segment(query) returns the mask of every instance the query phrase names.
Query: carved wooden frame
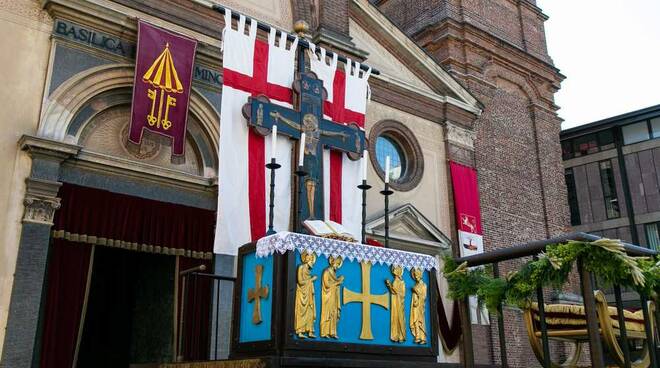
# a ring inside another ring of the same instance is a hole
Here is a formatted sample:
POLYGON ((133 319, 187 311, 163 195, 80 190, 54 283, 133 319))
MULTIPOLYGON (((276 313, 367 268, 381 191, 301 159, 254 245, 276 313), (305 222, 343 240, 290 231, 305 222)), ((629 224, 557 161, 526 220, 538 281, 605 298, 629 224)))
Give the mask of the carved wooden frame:
POLYGON ((372 166, 383 182, 386 175, 377 160, 375 145, 376 139, 380 136, 384 136, 389 138, 396 142, 401 149, 406 163, 405 169, 402 175, 396 180, 390 180, 390 185, 392 189, 403 192, 412 190, 419 184, 423 176, 424 168, 424 157, 420 146, 413 132, 403 124, 394 120, 387 119, 377 122, 371 129, 369 135, 369 154, 372 166))

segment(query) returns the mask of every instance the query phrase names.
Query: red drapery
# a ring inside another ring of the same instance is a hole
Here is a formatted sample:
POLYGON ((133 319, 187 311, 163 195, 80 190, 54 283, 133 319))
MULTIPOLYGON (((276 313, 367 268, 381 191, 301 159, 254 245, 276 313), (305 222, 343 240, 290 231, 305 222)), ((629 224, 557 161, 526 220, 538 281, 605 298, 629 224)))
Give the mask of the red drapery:
POLYGON ((91 250, 91 246, 85 245, 81 246, 62 239, 57 239, 52 242, 49 262, 44 323, 42 338, 41 368, 58 367, 72 367, 74 355, 80 325, 80 321, 87 282, 91 250))
POLYGON ((55 216, 53 229, 56 236, 81 242, 127 248, 135 250, 210 259, 212 255, 212 246, 214 238, 215 212, 196 208, 123 195, 102 190, 66 184, 60 190, 62 201, 62 207, 55 216))
MULTIPOLYGON (((130 245, 125 248, 142 251, 181 255, 181 265, 204 263, 209 271, 211 263, 207 255, 212 254, 214 235, 215 213, 211 211, 123 195, 106 191, 68 184, 64 184, 60 189, 61 207, 55 215, 53 230, 54 237, 51 248, 48 270, 44 322, 42 337, 41 367, 72 367, 87 285, 92 244, 116 246, 121 245, 130 245), (206 259, 195 260, 184 256, 193 256, 206 259)), ((204 326, 204 320, 208 321, 208 306, 211 297, 210 288, 205 288, 196 296, 198 305, 205 305, 206 310, 195 314, 193 325, 204 326)))

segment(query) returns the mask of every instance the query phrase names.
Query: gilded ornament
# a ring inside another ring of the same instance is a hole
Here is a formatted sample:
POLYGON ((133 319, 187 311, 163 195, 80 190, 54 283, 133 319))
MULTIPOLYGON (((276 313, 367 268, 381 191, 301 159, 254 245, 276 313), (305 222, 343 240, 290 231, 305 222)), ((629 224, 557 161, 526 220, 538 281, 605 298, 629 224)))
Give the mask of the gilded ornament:
POLYGON ((371 294, 370 285, 370 273, 372 264, 367 261, 365 262, 361 262, 361 274, 362 278, 361 287, 362 293, 357 293, 350 290, 345 287, 343 290, 343 304, 347 304, 353 302, 357 302, 362 303, 362 324, 361 333, 359 338, 363 340, 373 340, 373 336, 371 326, 371 304, 378 305, 389 310, 387 294, 375 295, 371 294))
POLYGON ((404 342, 406 339, 405 314, 405 296, 406 290, 405 283, 402 278, 403 273, 403 269, 401 266, 394 265, 391 269, 394 279, 393 281, 385 280, 385 282, 390 292, 391 297, 390 306, 391 304, 390 313, 391 318, 390 333, 390 339, 395 342, 404 342))
POLYGON ((248 289, 248 293, 247 298, 248 302, 253 302, 252 324, 259 324, 262 322, 261 311, 261 299, 267 298, 269 293, 269 289, 267 285, 261 287, 264 265, 255 265, 255 288, 248 289))
POLYGON ((414 287, 412 289, 412 298, 410 312, 410 326, 412 334, 414 337, 414 342, 418 344, 426 344, 425 304, 427 296, 427 285, 423 282, 422 277, 423 274, 421 269, 417 268, 413 268, 411 271, 411 275, 415 283, 414 287))
POLYGON ((316 259, 315 253, 302 252, 301 255, 302 264, 297 267, 297 280, 295 300, 295 318, 294 322, 295 332, 300 338, 314 338, 314 325, 316 318, 316 310, 315 299, 314 282, 318 276, 312 276, 311 271, 316 259))
POLYGON ((326 338, 338 338, 337 331, 337 326, 340 315, 341 306, 340 295, 340 288, 344 280, 344 276, 337 276, 336 272, 341 266, 343 262, 341 257, 336 257, 330 256, 328 259, 329 266, 325 269, 322 275, 322 290, 321 299, 322 305, 320 325, 320 336, 326 338))

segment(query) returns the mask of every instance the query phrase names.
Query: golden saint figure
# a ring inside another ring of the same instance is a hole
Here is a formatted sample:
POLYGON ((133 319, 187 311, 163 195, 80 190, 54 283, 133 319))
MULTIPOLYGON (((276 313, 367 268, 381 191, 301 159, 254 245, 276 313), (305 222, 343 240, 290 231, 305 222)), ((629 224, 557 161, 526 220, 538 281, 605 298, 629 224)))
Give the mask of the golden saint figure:
POLYGON ((327 338, 338 338, 337 331, 337 326, 340 315, 341 302, 340 301, 340 286, 344 280, 344 276, 337 277, 336 272, 341 266, 343 262, 341 257, 336 257, 330 256, 328 259, 329 266, 324 271, 322 275, 322 294, 321 296, 322 306, 320 326, 320 336, 327 338))
POLYGON ((314 324, 316 317, 314 282, 318 277, 311 275, 311 270, 316 260, 316 256, 312 253, 303 252, 301 255, 302 264, 297 267, 297 281, 295 301, 295 320, 294 322, 296 334, 301 338, 312 337, 316 337, 314 334, 314 324))
POLYGON ((416 281, 415 285, 412 289, 412 300, 410 314, 410 326, 412 334, 414 337, 415 343, 420 344, 426 344, 425 306, 425 303, 427 295, 427 286, 422 279, 422 271, 415 267, 411 272, 411 276, 416 281))
POLYGON ((393 342, 404 342, 406 339, 405 314, 405 303, 404 305, 406 289, 405 284, 402 278, 403 270, 401 266, 394 265, 391 270, 394 277, 394 281, 384 280, 391 294, 390 312, 391 318, 390 337, 393 342))

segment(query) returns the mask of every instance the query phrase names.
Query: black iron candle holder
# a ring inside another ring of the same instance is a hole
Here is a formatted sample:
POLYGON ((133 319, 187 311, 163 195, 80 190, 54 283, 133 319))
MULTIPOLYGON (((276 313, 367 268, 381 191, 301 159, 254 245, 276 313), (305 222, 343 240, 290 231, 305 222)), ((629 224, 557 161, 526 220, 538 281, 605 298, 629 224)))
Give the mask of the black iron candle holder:
POLYGON ((276 233, 273 227, 274 215, 274 200, 275 178, 275 170, 281 168, 280 164, 276 163, 276 159, 271 157, 271 162, 265 165, 270 171, 270 191, 269 216, 269 222, 268 229, 265 235, 272 235, 276 233))
POLYGON ((366 245, 366 205, 367 191, 372 188, 370 185, 368 185, 366 180, 362 180, 362 184, 357 186, 362 192, 362 216, 361 239, 361 243, 366 245))
POLYGON ((385 235, 385 247, 389 248, 389 196, 395 193, 389 189, 389 183, 386 182, 384 188, 385 189, 379 192, 384 196, 384 203, 385 215, 384 219, 385 221, 384 225, 385 235))
POLYGON ((302 188, 303 178, 308 175, 303 166, 299 165, 297 169, 294 173, 298 178, 297 187, 298 187, 297 194, 298 201, 297 212, 297 217, 296 232, 302 233, 302 221, 303 223, 302 214, 302 205, 303 207, 302 198, 302 188))

